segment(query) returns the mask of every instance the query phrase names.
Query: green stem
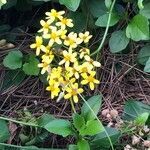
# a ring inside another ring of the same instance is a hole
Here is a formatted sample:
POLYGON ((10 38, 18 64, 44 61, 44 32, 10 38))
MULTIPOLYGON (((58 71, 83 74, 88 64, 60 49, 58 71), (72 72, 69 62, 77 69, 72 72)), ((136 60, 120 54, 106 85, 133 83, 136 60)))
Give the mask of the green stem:
POLYGON ((33 123, 28 123, 20 121, 18 121, 13 119, 2 117, 0 117, 0 119, 13 122, 15 123, 24 125, 29 126, 37 127, 39 126, 33 123))
POLYGON ((110 8, 108 19, 105 31, 103 38, 99 46, 96 51, 91 54, 90 56, 92 56, 98 53, 101 49, 104 43, 107 36, 107 34, 108 32, 111 19, 112 13, 116 0, 114 0, 112 3, 111 7, 110 8))
POLYGON ((75 114, 76 112, 73 101, 74 100, 70 99, 72 109, 75 114))
MULTIPOLYGON (((33 150, 40 150, 38 149, 42 150, 56 150, 54 149, 52 148, 48 149, 50 148, 34 148, 30 147, 30 148, 27 146, 21 146, 9 144, 4 143, 0 143, 0 146, 10 147, 18 149, 21 149, 19 150, 23 149, 30 150, 28 149, 33 150)), ((62 149, 61 150, 65 150, 66 149, 62 149)), ((59 150, 61 149, 56 149, 57 150, 59 150)))
MULTIPOLYGON (((89 108, 93 114, 95 118, 96 118, 100 125, 103 126, 101 122, 93 110, 84 98, 80 93, 78 93, 79 95, 85 103, 89 108)), ((110 145, 112 149, 113 150, 114 150, 114 148, 111 140, 105 128, 103 127, 105 134, 106 134, 109 141, 110 145)))

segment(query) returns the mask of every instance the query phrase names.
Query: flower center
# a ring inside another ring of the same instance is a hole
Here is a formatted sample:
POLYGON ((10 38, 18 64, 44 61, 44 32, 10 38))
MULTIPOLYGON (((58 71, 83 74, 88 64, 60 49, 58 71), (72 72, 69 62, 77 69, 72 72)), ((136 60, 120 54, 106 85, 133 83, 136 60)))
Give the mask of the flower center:
POLYGON ((65 58, 66 61, 70 61, 71 60, 71 56, 70 55, 66 55, 65 58))
POLYGON ((51 33, 51 37, 52 39, 56 39, 57 37, 56 33, 51 33))
POLYGON ((89 76, 88 79, 89 82, 93 82, 94 80, 95 79, 91 76, 89 76))
POLYGON ((67 19, 65 18, 60 21, 64 24, 67 24, 67 19))
POLYGON ((46 29, 50 27, 49 26, 47 23, 44 25, 44 29, 45 27, 46 29))
POLYGON ((75 88, 74 90, 73 88, 71 94, 73 95, 77 95, 77 89, 75 88))

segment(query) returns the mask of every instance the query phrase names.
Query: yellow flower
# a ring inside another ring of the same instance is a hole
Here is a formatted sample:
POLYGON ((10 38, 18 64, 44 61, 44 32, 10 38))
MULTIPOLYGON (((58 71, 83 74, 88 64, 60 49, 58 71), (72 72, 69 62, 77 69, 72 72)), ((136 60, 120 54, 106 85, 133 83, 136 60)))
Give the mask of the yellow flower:
POLYGON ((79 44, 83 41, 79 38, 77 38, 77 34, 73 32, 69 33, 68 35, 64 41, 64 45, 69 46, 71 48, 76 48, 78 45, 79 44))
POLYGON ((60 84, 63 88, 64 91, 66 87, 67 86, 74 83, 76 80, 75 78, 70 78, 66 73, 65 76, 65 80, 60 84))
POLYGON ((50 50, 49 52, 44 54, 43 56, 42 54, 42 58, 43 62, 46 62, 50 64, 53 60, 54 58, 54 56, 50 50))
POLYGON ((86 33, 79 33, 80 40, 81 38, 84 43, 88 43, 89 41, 92 37, 92 35, 90 35, 89 31, 84 32, 86 33))
POLYGON ((66 37, 67 30, 58 30, 60 31, 60 36, 62 40, 63 38, 63 41, 66 37))
POLYGON ((63 61, 62 59, 59 63, 59 65, 61 65, 65 63, 65 68, 69 67, 70 63, 74 63, 76 60, 77 53, 72 53, 72 51, 70 48, 69 51, 64 50, 63 53, 63 58, 64 56, 63 61))
POLYGON ((46 39, 50 39, 48 45, 51 47, 55 42, 60 45, 61 43, 62 45, 62 42, 60 38, 60 33, 61 35, 60 30, 59 32, 56 28, 52 28, 51 33, 49 34, 45 34, 42 36, 46 39))
POLYGON ((68 75, 71 77, 74 75, 76 79, 79 79, 79 73, 80 67, 76 61, 73 66, 74 67, 67 67, 66 70, 68 71, 68 75))
POLYGON ((80 73, 90 73, 93 68, 93 66, 87 62, 84 62, 80 67, 80 73))
POLYGON ((62 28, 60 29, 65 29, 67 27, 65 26, 72 27, 73 27, 72 19, 62 18, 61 17, 60 22, 58 22, 57 21, 56 26, 60 26, 62 28))
POLYGON ((90 74, 91 75, 88 75, 85 73, 82 74, 82 77, 85 79, 81 81, 81 83, 82 85, 89 84, 91 90, 94 90, 94 84, 99 84, 99 81, 94 78, 94 77, 96 73, 95 71, 91 71, 90 74))
POLYGON ((57 96, 58 96, 58 95, 60 91, 59 85, 57 84, 52 84, 54 85, 49 85, 46 89, 46 90, 51 92, 51 97, 52 99, 57 96))
POLYGON ((42 74, 43 74, 47 71, 48 73, 50 70, 50 66, 48 62, 40 62, 42 63, 38 64, 38 67, 42 68, 41 73, 42 74))
POLYGON ((67 94, 63 97, 66 99, 70 99, 72 96, 74 101, 76 104, 78 101, 78 96, 77 95, 83 92, 83 89, 82 88, 78 88, 78 83, 76 83, 72 85, 67 87, 66 90, 67 94))
POLYGON ((49 20, 47 21, 41 20, 40 23, 42 27, 43 28, 38 31, 39 32, 43 32, 45 34, 49 32, 49 30, 53 27, 50 26, 52 22, 49 20))
POLYGON ((45 46, 43 44, 42 51, 45 53, 49 53, 51 51, 51 47, 49 45, 45 46))
POLYGON ((65 14, 65 11, 59 11, 59 12, 54 9, 52 9, 51 12, 47 12, 45 13, 48 17, 45 18, 48 19, 52 21, 52 22, 56 19, 58 18, 59 19, 63 18, 62 15, 65 14))
POLYGON ((49 84, 54 84, 55 82, 59 84, 62 82, 63 82, 62 72, 62 68, 60 67, 56 67, 58 68, 54 68, 52 69, 50 74, 48 75, 47 80, 49 80, 49 84))
POLYGON ((101 67, 101 64, 99 62, 95 61, 94 60, 90 58, 91 57, 87 55, 84 57, 87 62, 89 62, 89 64, 93 65, 95 67, 101 67))
POLYGON ((85 55, 89 55, 90 54, 90 50, 87 48, 84 48, 80 49, 79 53, 80 51, 80 59, 82 59, 85 55))
POLYGON ((33 49, 36 48, 36 55, 38 56, 40 54, 40 50, 44 51, 44 46, 41 44, 43 44, 43 40, 42 37, 38 36, 36 36, 36 43, 31 44, 30 47, 31 48, 33 49))

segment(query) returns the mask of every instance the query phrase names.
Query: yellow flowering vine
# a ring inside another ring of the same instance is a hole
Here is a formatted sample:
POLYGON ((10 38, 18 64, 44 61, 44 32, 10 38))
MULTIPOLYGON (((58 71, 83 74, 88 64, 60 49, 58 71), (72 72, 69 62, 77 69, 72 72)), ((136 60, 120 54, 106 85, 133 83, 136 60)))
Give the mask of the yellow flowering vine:
POLYGON ((68 29, 74 27, 73 20, 68 18, 64 17, 65 11, 57 11, 53 9, 49 12, 45 12, 46 16, 45 20, 40 20, 41 28, 38 32, 38 34, 35 38, 35 43, 31 44, 30 47, 36 50, 36 55, 41 57, 41 61, 38 65, 41 69, 41 74, 47 74, 47 79, 49 84, 46 90, 50 92, 52 99, 56 98, 58 100, 64 97, 64 99, 73 100, 76 104, 78 101, 78 95, 84 92, 84 86, 89 86, 90 90, 94 90, 96 84, 99 84, 99 82, 96 78, 96 67, 100 67, 101 65, 100 63, 94 60, 90 56, 90 50, 87 46, 92 36, 87 30, 85 33, 80 33, 78 34, 74 32, 69 32, 68 29))

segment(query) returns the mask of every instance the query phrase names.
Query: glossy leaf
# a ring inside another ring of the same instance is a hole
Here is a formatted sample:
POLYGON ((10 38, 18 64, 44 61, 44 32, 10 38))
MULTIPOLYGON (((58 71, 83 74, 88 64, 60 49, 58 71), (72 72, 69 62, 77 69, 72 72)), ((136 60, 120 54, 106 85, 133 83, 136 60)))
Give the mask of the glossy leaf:
POLYGON ((123 117, 124 120, 128 120, 129 121, 134 120, 138 117, 143 113, 145 112, 150 113, 150 106, 147 105, 137 101, 133 100, 129 100, 125 103, 123 117))
POLYGON ((88 135, 92 136, 99 133, 104 131, 104 128, 102 124, 97 120, 90 120, 89 122, 88 120, 85 126, 85 127, 80 130, 80 134, 83 136, 88 135))
MULTIPOLYGON (((89 100, 88 98, 87 102, 93 111, 94 111, 95 115, 97 115, 101 107, 102 99, 102 95, 94 95, 96 96, 92 96, 89 100)), ((86 104, 87 103, 84 103, 81 109, 81 115, 85 118, 86 122, 88 120, 92 120, 96 117, 93 115, 93 113, 90 109, 86 104)))
POLYGON ((73 11, 76 11, 78 8, 80 4, 80 1, 82 0, 59 0, 60 4, 63 4, 64 5, 69 9, 73 11))
POLYGON ((146 65, 146 63, 148 60, 150 56, 150 45, 146 45, 148 46, 145 46, 142 48, 138 54, 138 55, 137 59, 140 64, 142 65, 146 65))
POLYGON ((90 150, 90 146, 88 142, 89 141, 84 140, 86 139, 82 139, 80 140, 79 140, 77 144, 78 148, 78 150, 90 150))
POLYGON ((105 5, 109 10, 112 4, 112 0, 105 0, 105 5))
POLYGON ((10 68, 11 69, 15 69, 23 67, 22 66, 22 59, 23 57, 22 52, 21 52, 17 50, 13 50, 15 51, 10 51, 6 57, 4 58, 3 62, 4 66, 10 68))
MULTIPOLYGON (((109 14, 107 13, 99 17, 95 23, 96 26, 105 27, 107 26, 108 18, 109 14)), ((114 26, 117 22, 118 24, 119 18, 119 17, 116 13, 112 13, 110 22, 109 26, 114 26)))
POLYGON ((64 137, 68 136, 68 135, 72 134, 71 125, 71 124, 68 120, 60 119, 56 119, 52 121, 51 121, 43 127, 50 132, 55 134, 62 135, 64 137))
POLYGON ((6 121, 2 120, 0 120, 0 143, 4 142, 9 139, 10 135, 8 127, 6 121))
POLYGON ((91 145, 92 149, 97 149, 95 148, 100 149, 106 149, 104 148, 109 149, 110 147, 110 143, 108 138, 107 135, 108 134, 108 135, 110 138, 113 144, 115 144, 118 140, 120 136, 120 133, 117 129, 113 128, 108 128, 107 126, 106 131, 107 133, 107 134, 105 132, 104 131, 96 135, 92 141, 91 140, 91 145))
POLYGON ((141 14, 149 19, 150 19, 150 1, 149 3, 145 3, 144 6, 144 8, 140 10, 140 14, 141 14))
POLYGON ((126 48, 129 42, 129 40, 126 36, 125 32, 120 30, 118 31, 113 32, 109 41, 109 44, 110 50, 113 54, 114 53, 120 52, 126 48))
POLYGON ((143 113, 140 115, 135 119, 135 123, 138 125, 145 125, 146 121, 147 121, 150 114, 148 112, 144 112, 146 113, 143 113))
POLYGON ((30 75, 38 75, 40 70, 38 67, 39 62, 37 58, 36 59, 34 55, 30 55, 28 60, 23 66, 23 72, 24 70, 25 74, 30 75))
POLYGON ((78 149, 77 145, 70 144, 69 146, 69 150, 78 150, 78 149))
POLYGON ((84 126, 85 126, 85 122, 84 118, 80 115, 76 113, 76 114, 73 115, 73 123, 76 129, 79 130, 84 126))
POLYGON ((144 68, 144 71, 148 73, 150 73, 150 56, 149 59, 148 59, 144 68))
POLYGON ((50 122, 54 120, 55 119, 54 116, 53 116, 49 114, 43 114, 42 116, 38 118, 37 123, 38 121, 38 126, 43 127, 49 123, 50 122))
POLYGON ((105 2, 104 1, 96 0, 89 0, 88 3, 88 4, 90 11, 94 17, 98 17, 103 15, 106 14, 107 10, 108 11, 105 5, 105 2))
POLYGON ((146 40, 148 40, 150 36, 149 33, 149 22, 147 18, 139 14, 135 16, 134 16, 130 23, 128 25, 126 29, 126 35, 129 39, 130 38, 135 41, 146 40))

